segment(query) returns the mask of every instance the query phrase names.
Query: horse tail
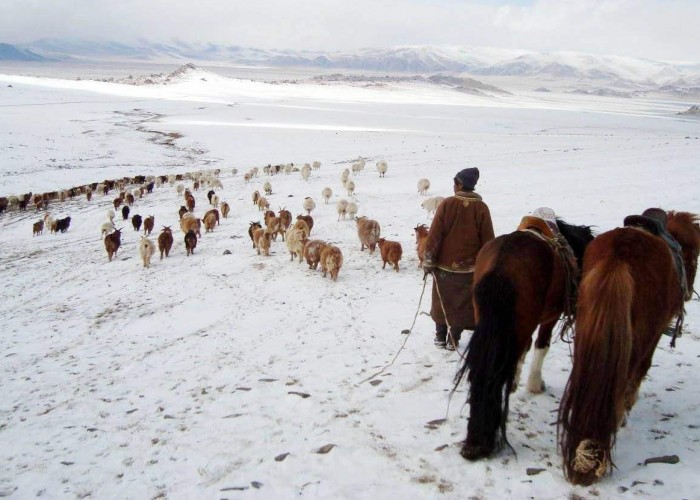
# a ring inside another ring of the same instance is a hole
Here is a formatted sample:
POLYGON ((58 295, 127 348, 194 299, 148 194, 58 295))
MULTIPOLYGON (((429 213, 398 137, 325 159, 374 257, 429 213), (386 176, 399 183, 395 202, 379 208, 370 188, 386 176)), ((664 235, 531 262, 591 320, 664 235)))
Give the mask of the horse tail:
POLYGON ((511 279, 500 273, 492 271, 484 275, 474 288, 474 302, 479 316, 479 320, 469 342, 464 360, 455 378, 455 389, 468 372, 470 414, 467 430, 467 438, 462 448, 461 455, 468 460, 476 460, 487 456, 505 444, 512 449, 506 438, 506 424, 511 390, 513 386, 517 362, 518 349, 515 328, 516 289, 511 279))
POLYGON ((632 342, 631 310, 634 293, 634 282, 628 265, 611 256, 596 265, 584 276, 579 292, 574 343, 573 367, 562 398, 559 413, 559 438, 564 464, 564 474, 571 483, 588 485, 600 478, 612 467, 611 453, 617 430, 624 416, 625 408, 625 393, 632 342))

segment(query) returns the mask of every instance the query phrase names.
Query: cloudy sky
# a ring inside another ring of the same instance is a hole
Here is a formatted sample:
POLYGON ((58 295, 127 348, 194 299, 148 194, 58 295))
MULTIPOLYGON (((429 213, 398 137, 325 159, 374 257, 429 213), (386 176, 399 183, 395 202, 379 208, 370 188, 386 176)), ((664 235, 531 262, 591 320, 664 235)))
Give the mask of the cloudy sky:
POLYGON ((232 44, 270 49, 349 50, 365 47, 381 47, 411 44, 442 44, 527 49, 541 51, 570 50, 600 54, 613 54, 673 61, 700 61, 700 0, 156 0, 0 0, 0 42, 24 43, 43 38, 75 38, 131 42, 141 39, 156 41, 180 40, 232 44))

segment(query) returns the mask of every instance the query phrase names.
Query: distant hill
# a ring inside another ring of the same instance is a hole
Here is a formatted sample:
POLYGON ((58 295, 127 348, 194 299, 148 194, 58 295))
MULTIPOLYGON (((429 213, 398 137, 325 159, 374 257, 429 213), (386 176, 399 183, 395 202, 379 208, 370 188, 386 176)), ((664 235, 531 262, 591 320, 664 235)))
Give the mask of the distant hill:
POLYGON ((23 61, 42 61, 47 59, 27 49, 21 49, 13 45, 4 43, 0 43, 0 60, 23 61))

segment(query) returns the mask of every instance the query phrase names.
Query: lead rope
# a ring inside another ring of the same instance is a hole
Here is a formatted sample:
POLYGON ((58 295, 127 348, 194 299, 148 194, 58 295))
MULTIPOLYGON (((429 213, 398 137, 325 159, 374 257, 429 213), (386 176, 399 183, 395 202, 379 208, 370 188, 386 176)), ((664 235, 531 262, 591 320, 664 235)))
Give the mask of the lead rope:
POLYGON ((418 306, 411 325, 401 346, 395 355, 391 362, 383 366, 382 369, 363 380, 358 383, 359 385, 371 380, 380 375, 388 368, 393 365, 396 360, 404 348, 412 332, 419 314, 421 305, 425 290, 427 282, 427 272, 423 280, 423 285, 418 304, 418 306))

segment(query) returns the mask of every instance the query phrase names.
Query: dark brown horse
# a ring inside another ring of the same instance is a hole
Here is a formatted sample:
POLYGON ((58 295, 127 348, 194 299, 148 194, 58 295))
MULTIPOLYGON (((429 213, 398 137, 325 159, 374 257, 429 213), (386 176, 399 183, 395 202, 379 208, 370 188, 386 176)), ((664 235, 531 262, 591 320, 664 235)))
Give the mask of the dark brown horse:
POLYGON ((640 383, 651 365, 653 353, 662 334, 674 316, 682 312, 683 300, 689 299, 695 277, 700 246, 700 229, 697 216, 686 212, 670 213, 667 217, 667 230, 681 244, 688 292, 683 298, 678 271, 668 245, 663 239, 636 228, 618 228, 600 235, 589 246, 585 255, 582 279, 578 300, 572 371, 563 396, 559 412, 559 435, 565 476, 571 483, 586 485, 593 483, 607 473, 613 465, 611 454, 618 428, 636 401, 640 383))
POLYGON ((533 333, 539 324, 535 355, 527 387, 532 393, 541 393, 544 389, 541 372, 544 357, 548 349, 553 329, 566 307, 567 283, 576 286, 578 270, 586 246, 593 238, 590 227, 569 225, 557 219, 558 229, 573 251, 575 258, 561 253, 562 246, 530 231, 517 231, 494 239, 483 247, 476 260, 474 279, 474 302, 476 326, 469 343, 463 363, 455 378, 455 389, 468 373, 470 414, 467 429, 467 436, 461 451, 462 456, 470 461, 489 456, 506 444, 506 427, 510 395, 517 387, 520 369, 525 356, 531 345, 533 333))

